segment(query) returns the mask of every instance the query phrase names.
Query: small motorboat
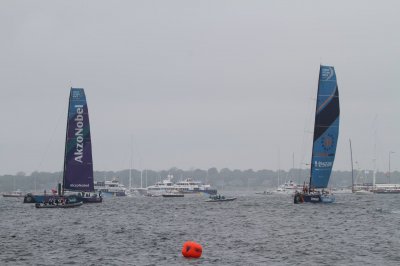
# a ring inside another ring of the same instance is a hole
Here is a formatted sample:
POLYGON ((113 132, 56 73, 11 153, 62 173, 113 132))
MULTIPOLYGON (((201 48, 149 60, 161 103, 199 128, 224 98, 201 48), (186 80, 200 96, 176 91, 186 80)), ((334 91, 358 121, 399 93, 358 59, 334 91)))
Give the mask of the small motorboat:
POLYGON ((84 203, 75 196, 71 195, 71 196, 60 198, 51 198, 48 200, 41 203, 35 203, 35 207, 38 208, 71 208, 78 207, 82 205, 84 203))
POLYGON ((217 195, 213 195, 215 196, 210 196, 210 198, 205 201, 208 202, 218 202, 231 201, 236 200, 236 197, 230 198, 226 198, 225 196, 217 195))
POLYGON ((6 192, 7 193, 3 193, 3 197, 13 197, 15 198, 24 197, 24 195, 22 191, 18 190, 15 190, 17 191, 13 191, 8 193, 6 192))
POLYGON ((77 202, 75 203, 71 203, 59 204, 55 204, 39 203, 35 203, 35 207, 38 208, 71 208, 78 207, 84 204, 82 203, 84 202, 77 202))
POLYGON ((273 193, 270 191, 264 191, 262 192, 255 192, 255 194, 262 195, 270 195, 273 193))
POLYGON ((161 197, 184 197, 184 194, 180 194, 170 193, 166 193, 161 195, 163 196, 161 197))

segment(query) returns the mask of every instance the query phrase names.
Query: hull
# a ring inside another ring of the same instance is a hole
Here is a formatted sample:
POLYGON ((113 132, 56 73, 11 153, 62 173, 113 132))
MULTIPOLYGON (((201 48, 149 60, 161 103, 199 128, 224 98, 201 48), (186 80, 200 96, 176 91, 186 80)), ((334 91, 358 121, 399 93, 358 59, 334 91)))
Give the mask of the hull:
POLYGON ((211 189, 207 190, 201 191, 202 192, 209 195, 217 195, 217 190, 215 189, 211 189))
MULTIPOLYGON (((42 203, 47 201, 50 199, 59 199, 64 198, 63 196, 55 195, 43 195, 45 194, 39 195, 35 195, 28 193, 30 194, 25 195, 24 198, 24 203, 42 203)), ((77 195, 72 195, 68 197, 74 197, 78 201, 85 203, 101 203, 103 199, 102 197, 84 197, 77 195)))
POLYGON ((127 196, 125 192, 123 191, 111 192, 107 192, 101 191, 101 195, 104 197, 120 197, 127 196))
POLYGON ((179 191, 184 194, 189 195, 194 194, 192 195, 200 194, 204 194, 214 196, 212 195, 217 195, 217 190, 215 189, 212 189, 208 190, 200 190, 184 191, 179 191))
POLYGON ((82 200, 83 203, 100 203, 104 200, 103 199, 102 197, 78 197, 78 200, 82 200))
POLYGON ((162 194, 162 197, 168 197, 166 198, 177 197, 184 197, 184 194, 162 194))
POLYGON ((295 204, 304 203, 331 203, 335 202, 335 197, 334 195, 320 194, 313 194, 303 193, 299 193, 294 196, 294 202, 295 204))
POLYGON ((363 190, 357 190, 359 191, 355 191, 354 194, 357 195, 372 195, 373 193, 374 192, 363 190))
POLYGON ((8 197, 17 198, 21 198, 25 196, 23 195, 19 195, 7 194, 3 194, 3 197, 8 197))
MULTIPOLYGON (((28 193, 30 194, 25 195, 24 198, 24 203, 40 203, 46 201, 46 199, 50 198, 50 196, 46 195, 35 195, 28 193)), ((59 198, 57 195, 56 198, 59 198)))
POLYGON ((373 192, 373 193, 380 194, 399 194, 400 192, 400 190, 376 190, 374 191, 373 192))
POLYGON ((72 203, 61 205, 63 204, 53 205, 46 205, 42 203, 36 203, 35 206, 37 208, 45 208, 49 209, 60 208, 71 208, 78 207, 84 204, 82 203, 84 202, 75 202, 77 203, 72 203))
POLYGON ((207 202, 220 202, 233 201, 237 199, 235 198, 227 198, 223 199, 209 199, 205 201, 207 202))

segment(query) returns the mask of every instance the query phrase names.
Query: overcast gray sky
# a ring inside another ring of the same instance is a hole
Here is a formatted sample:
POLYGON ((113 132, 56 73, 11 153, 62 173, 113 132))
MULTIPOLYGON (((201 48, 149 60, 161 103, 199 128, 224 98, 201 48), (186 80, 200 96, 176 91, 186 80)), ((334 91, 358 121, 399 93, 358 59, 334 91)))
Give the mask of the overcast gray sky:
POLYGON ((295 166, 305 168, 310 159, 312 131, 319 64, 333 65, 336 70, 340 93, 341 119, 339 140, 334 170, 350 170, 349 138, 353 139, 353 156, 361 169, 372 169, 375 145, 378 169, 387 171, 389 152, 394 151, 391 157, 392 170, 400 170, 399 74, 400 70, 400 1, 308 1, 186 1, 10 1, 0 2, 0 91, 0 174, 13 174, 19 171, 62 171, 68 98, 70 86, 85 88, 91 124, 94 170, 117 170, 129 168, 130 149, 134 149, 134 168, 166 169, 174 166, 185 169, 195 168, 276 169, 290 169, 292 164, 292 152, 295 156, 295 166))

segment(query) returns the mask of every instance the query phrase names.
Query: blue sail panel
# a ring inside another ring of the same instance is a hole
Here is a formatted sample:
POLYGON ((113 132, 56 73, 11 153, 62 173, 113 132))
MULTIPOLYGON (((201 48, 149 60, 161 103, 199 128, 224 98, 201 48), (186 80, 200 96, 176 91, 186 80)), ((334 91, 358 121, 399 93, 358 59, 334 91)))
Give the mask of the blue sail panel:
POLYGON ((66 137, 64 163, 64 167, 63 182, 65 190, 80 191, 85 191, 89 192, 94 191, 93 173, 92 152, 88 108, 85 95, 84 90, 80 88, 71 88, 68 112, 68 116, 66 137))
POLYGON ((339 131, 340 110, 339 103, 339 95, 335 71, 333 67, 329 66, 320 66, 320 71, 318 89, 316 110, 315 119, 311 169, 310 188, 326 188, 328 185, 335 157, 339 131))

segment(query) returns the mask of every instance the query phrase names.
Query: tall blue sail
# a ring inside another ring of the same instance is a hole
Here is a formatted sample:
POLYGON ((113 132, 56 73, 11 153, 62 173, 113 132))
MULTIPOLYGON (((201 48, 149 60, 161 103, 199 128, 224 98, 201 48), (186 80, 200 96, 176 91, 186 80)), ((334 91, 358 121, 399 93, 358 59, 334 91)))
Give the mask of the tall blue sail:
POLYGON ((334 162, 339 132, 339 120, 340 112, 338 87, 334 67, 321 65, 320 68, 317 99, 315 118, 313 144, 311 165, 310 188, 326 188, 328 184, 334 162))
POLYGON ((84 89, 80 88, 71 88, 69 102, 66 136, 64 162, 63 185, 63 190, 82 191, 90 192, 94 191, 93 172, 92 153, 89 118, 88 109, 84 89))

